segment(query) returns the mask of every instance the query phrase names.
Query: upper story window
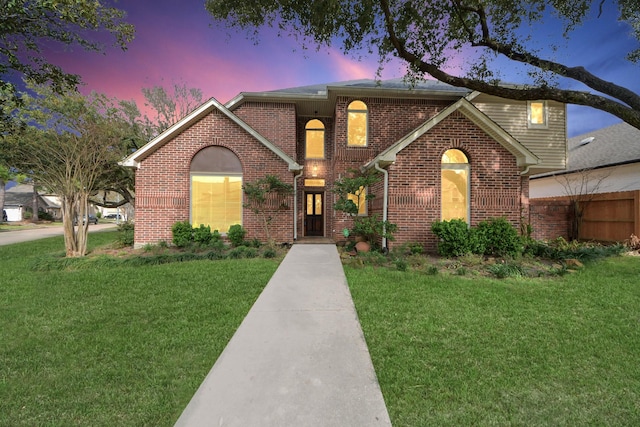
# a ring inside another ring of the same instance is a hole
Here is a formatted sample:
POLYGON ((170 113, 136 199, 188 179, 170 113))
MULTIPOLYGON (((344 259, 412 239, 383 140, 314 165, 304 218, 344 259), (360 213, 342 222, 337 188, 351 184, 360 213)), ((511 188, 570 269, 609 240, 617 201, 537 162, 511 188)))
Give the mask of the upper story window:
POLYGON ((305 129, 306 140, 305 143, 305 158, 310 159, 321 159, 325 158, 325 126, 319 119, 314 119, 307 122, 305 129))
POLYGON ((354 101, 349 104, 347 112, 348 113, 347 128, 348 135, 347 146, 362 147, 367 146, 368 132, 367 133, 368 123, 368 110, 366 104, 361 101, 354 101))
POLYGON ((528 127, 531 128, 546 128, 548 125, 547 108, 546 101, 528 101, 527 105, 528 127))
POLYGON ((470 198, 469 200, 470 187, 469 178, 470 170, 467 157, 461 150, 455 149, 449 149, 442 155, 441 172, 441 216, 442 220, 461 219, 469 223, 470 198))

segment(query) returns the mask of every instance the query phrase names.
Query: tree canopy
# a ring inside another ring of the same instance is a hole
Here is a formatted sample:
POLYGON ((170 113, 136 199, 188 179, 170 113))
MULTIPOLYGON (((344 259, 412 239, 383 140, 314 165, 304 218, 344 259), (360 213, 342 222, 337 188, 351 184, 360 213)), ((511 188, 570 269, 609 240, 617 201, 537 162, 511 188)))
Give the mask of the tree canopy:
MULTIPOLYGON (((19 132, 3 138, 3 149, 13 169, 24 173, 40 186, 57 195, 61 200, 66 251, 68 256, 83 256, 86 251, 87 223, 75 229, 73 219, 87 216, 90 197, 99 190, 114 185, 114 177, 122 168, 116 163, 125 156, 129 145, 130 127, 123 121, 113 100, 97 94, 86 97, 71 89, 59 95, 49 85, 29 86, 30 94, 22 94, 22 103, 17 112, 23 121, 30 124, 19 132)), ((122 181, 128 182, 125 176, 122 181)))
MULTIPOLYGON (((81 80, 80 76, 67 73, 58 66, 42 58, 43 47, 55 42, 65 45, 78 45, 87 50, 100 51, 103 47, 96 35, 97 31, 107 32, 115 37, 115 44, 124 49, 134 36, 134 27, 124 21, 125 12, 116 8, 104 6, 104 2, 92 0, 75 0, 71 1, 49 0, 0 0, 0 95, 17 97, 16 87, 9 80, 11 73, 16 77, 22 77, 37 84, 50 83, 57 93, 61 93, 67 88, 75 88, 81 80)), ((5 122, 8 117, 4 113, 1 118, 5 122)))
MULTIPOLYGON (((590 16, 600 15, 607 0, 532 0, 515 2, 500 0, 364 0, 356 2, 348 0, 331 0, 308 2, 294 2, 282 0, 206 0, 206 7, 213 17, 233 28, 242 28, 258 39, 260 28, 265 25, 279 29, 279 34, 296 37, 304 47, 339 45, 345 53, 377 53, 382 67, 392 56, 407 62, 409 80, 430 76, 448 84, 510 99, 523 100, 549 99, 565 103, 588 106, 610 113, 640 129, 640 96, 632 90, 601 78, 581 66, 571 66, 545 56, 545 52, 558 50, 561 46, 537 45, 531 30, 551 21, 561 24, 565 40, 590 16), (525 67, 530 78, 528 83, 516 86, 501 84, 500 60, 508 60, 525 67), (590 91, 563 89, 558 83, 558 78, 567 78, 586 85, 590 91), (460 72, 452 72, 452 63, 463 58, 465 63, 460 72)), ((633 37, 640 40, 640 0, 611 0, 617 6, 618 20, 627 23, 633 37)), ((627 53, 627 59, 635 63, 640 60, 640 46, 627 53)))

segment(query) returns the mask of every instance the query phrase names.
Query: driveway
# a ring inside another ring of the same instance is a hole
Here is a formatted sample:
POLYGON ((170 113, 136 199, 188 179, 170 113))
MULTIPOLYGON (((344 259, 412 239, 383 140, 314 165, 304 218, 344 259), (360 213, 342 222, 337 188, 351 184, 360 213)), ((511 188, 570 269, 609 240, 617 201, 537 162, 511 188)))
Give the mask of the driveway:
MULTIPOLYGON (((0 231, 0 246, 23 242, 61 235, 63 235, 63 226, 47 226, 47 227, 27 229, 23 229, 18 231, 0 231)), ((89 225, 89 232, 109 230, 115 230, 117 226, 116 224, 98 224, 96 225, 89 225)))

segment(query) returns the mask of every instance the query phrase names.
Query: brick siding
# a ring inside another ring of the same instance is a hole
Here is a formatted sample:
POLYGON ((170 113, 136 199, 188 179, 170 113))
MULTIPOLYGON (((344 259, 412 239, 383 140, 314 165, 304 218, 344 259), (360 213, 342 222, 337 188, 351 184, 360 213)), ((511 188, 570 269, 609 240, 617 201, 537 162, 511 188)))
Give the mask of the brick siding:
MULTIPOLYGON (((440 176, 442 155, 447 149, 458 148, 468 156, 471 170, 471 221, 472 225, 492 217, 505 216, 516 227, 520 226, 521 217, 528 217, 528 179, 520 176, 515 157, 503 147, 460 113, 455 112, 398 154, 396 164, 389 166, 389 220, 399 226, 393 246, 409 242, 421 242, 429 252, 435 250, 436 241, 430 230, 431 223, 440 218, 440 176)), ((334 181, 345 175, 349 169, 357 169, 450 104, 444 101, 402 100, 378 98, 362 98, 369 108, 369 143, 367 147, 346 147, 347 106, 354 98, 338 97, 334 118, 320 118, 325 125, 325 159, 304 159, 305 125, 311 117, 296 117, 295 106, 284 104, 247 102, 233 112, 304 167, 303 175, 298 179, 297 236, 304 236, 305 191, 324 191, 325 235, 341 241, 343 229, 351 227, 353 218, 334 210, 335 196, 332 192, 334 181), (306 178, 326 179, 324 188, 304 188, 306 178)), ((245 131, 220 113, 215 110, 204 118, 164 145, 142 162, 142 166, 136 173, 136 246, 171 239, 171 226, 177 221, 189 219, 190 161, 200 149, 212 145, 226 146, 237 155, 242 165, 244 182, 253 181, 269 174, 276 174, 285 182, 293 184, 295 175, 287 169, 287 164, 245 131)), ((291 242, 293 238, 293 195, 284 202, 288 209, 274 210, 271 228, 273 237, 280 242, 291 242)), ((265 239, 260 219, 245 207, 242 221, 249 238, 265 239)), ((383 179, 368 190, 377 197, 369 203, 368 213, 382 215, 383 179)))
MULTIPOLYGON (((203 148, 213 145, 223 146, 234 152, 241 161, 243 172, 243 182, 251 182, 270 174, 276 175, 284 182, 293 184, 293 177, 286 163, 244 130, 215 109, 214 111, 168 142, 143 161, 140 168, 136 171, 136 217, 135 238, 136 246, 163 241, 172 242, 171 226, 178 221, 190 220, 190 162, 194 155, 203 148)), ((270 230, 276 241, 291 242, 293 238, 292 217, 293 196, 289 196, 288 209, 274 211, 270 230)), ((264 241, 265 235, 261 220, 247 208, 243 208, 243 226, 251 238, 255 237, 264 241)), ((282 122, 292 122, 289 128, 282 126, 283 135, 279 135, 272 129, 273 140, 288 141, 291 130, 295 128, 294 111, 288 108, 289 119, 282 122)))

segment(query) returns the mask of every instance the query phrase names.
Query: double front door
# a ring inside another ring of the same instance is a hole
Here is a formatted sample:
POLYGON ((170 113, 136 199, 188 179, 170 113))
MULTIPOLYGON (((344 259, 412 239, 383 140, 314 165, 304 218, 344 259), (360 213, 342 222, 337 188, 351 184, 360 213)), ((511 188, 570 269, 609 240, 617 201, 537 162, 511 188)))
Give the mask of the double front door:
POLYGON ((306 192, 305 217, 305 236, 324 236, 324 221, 323 212, 324 208, 323 197, 323 193, 317 192, 306 192))

